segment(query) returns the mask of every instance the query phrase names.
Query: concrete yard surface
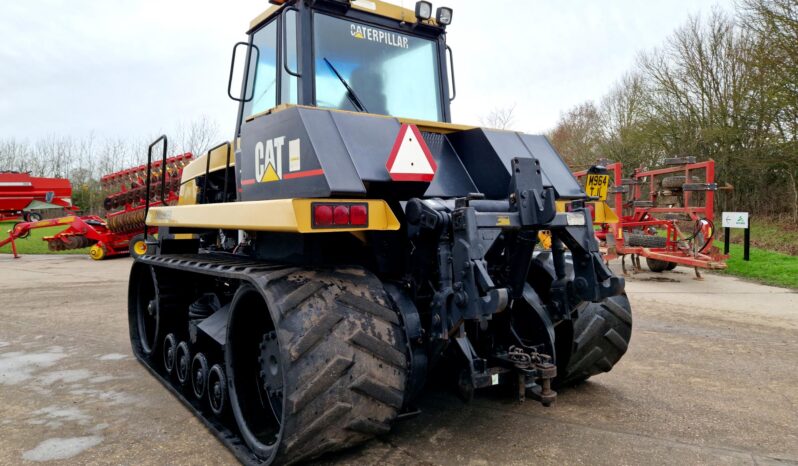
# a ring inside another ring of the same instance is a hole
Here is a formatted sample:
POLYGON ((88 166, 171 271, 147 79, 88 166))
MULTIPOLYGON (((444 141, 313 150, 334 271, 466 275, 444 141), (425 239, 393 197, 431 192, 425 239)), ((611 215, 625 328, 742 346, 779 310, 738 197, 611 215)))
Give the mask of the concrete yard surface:
MULTIPOLYGON (((707 274, 704 281, 693 280, 692 270, 680 269, 662 274, 642 273, 627 278, 627 292, 633 305, 634 329, 629 351, 613 371, 561 392, 555 405, 547 409, 531 400, 521 405, 500 389, 481 391, 469 405, 445 388, 429 388, 419 401, 420 415, 397 422, 391 432, 354 449, 321 457, 316 464, 398 465, 585 464, 798 464, 798 295, 794 291, 755 284, 729 277, 707 274)), ((94 262, 84 256, 26 256, 16 260, 0 254, 0 464, 119 464, 142 465, 181 464, 235 464, 235 458, 133 358, 127 338, 127 276, 132 262, 128 258, 94 262)))

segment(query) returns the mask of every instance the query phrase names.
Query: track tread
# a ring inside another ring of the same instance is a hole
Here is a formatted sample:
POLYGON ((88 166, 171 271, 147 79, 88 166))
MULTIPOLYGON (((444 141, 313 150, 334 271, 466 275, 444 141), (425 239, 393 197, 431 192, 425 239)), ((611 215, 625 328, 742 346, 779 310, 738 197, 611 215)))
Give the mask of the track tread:
POLYGON ((359 329, 356 333, 349 338, 349 342, 354 345, 380 359, 399 368, 405 368, 407 361, 405 354, 395 348, 372 336, 359 329))
POLYGON ((625 323, 630 326, 632 325, 632 318, 631 309, 623 306, 613 300, 609 300, 609 299, 604 301, 603 305, 606 310, 610 312, 616 317, 625 323))
POLYGON ((399 325, 399 320, 396 312, 386 307, 352 294, 344 292, 337 299, 346 306, 355 310, 370 314, 376 317, 391 323, 395 325, 399 325))
POLYGON ((354 363, 354 359, 337 356, 323 369, 302 389, 292 394, 289 399, 292 409, 292 413, 296 413, 307 405, 321 394, 329 389, 333 384, 337 382, 340 378, 354 363))
POLYGON ((284 424, 284 441, 277 458, 289 458, 291 462, 309 459, 328 451, 349 447, 390 430, 390 423, 397 415, 402 405, 407 374, 404 333, 397 324, 396 312, 383 304, 390 302, 380 282, 362 269, 348 270, 301 270, 272 282, 267 291, 282 318, 279 324, 278 336, 284 343, 286 358, 283 363, 288 396, 286 410, 292 412, 284 424), (282 306, 294 306, 286 313, 282 306))
POLYGON ((291 356, 291 361, 296 361, 320 342, 325 336, 330 334, 333 330, 345 317, 337 313, 330 313, 325 315, 319 320, 317 324, 312 327, 303 335, 296 339, 294 343, 290 345, 289 351, 291 356))
MULTIPOLYGON (((280 444, 272 461, 281 464, 308 460, 327 452, 357 445, 376 435, 387 433, 402 404, 408 376, 406 338, 387 293, 378 279, 364 269, 355 267, 340 269, 281 266, 218 254, 176 254, 172 255, 143 256, 137 260, 163 271, 172 270, 240 280, 258 288, 263 296, 280 342, 286 414, 283 420, 280 444)), ((244 464, 262 464, 268 460, 257 457, 238 433, 235 419, 220 419, 200 409, 179 393, 179 389, 171 380, 161 379, 184 402, 194 406, 194 411, 244 464)), ((164 279, 165 288, 172 284, 164 279)))
POLYGON ((611 342, 620 352, 625 353, 628 348, 628 343, 618 332, 611 328, 604 336, 607 340, 611 342))
POLYGON ((605 372, 609 372, 627 351, 632 329, 632 320, 631 309, 627 298, 623 295, 609 298, 600 303, 590 303, 580 309, 574 323, 574 342, 572 352, 569 359, 564 362, 558 361, 558 373, 557 384, 561 386, 581 382, 594 375, 605 372))
POLYGON ((280 308, 281 312, 284 316, 295 310, 296 308, 326 285, 322 282, 310 281, 285 296, 280 304, 280 308))
POLYGON ((378 376, 371 374, 363 374, 349 386, 350 388, 371 398, 382 403, 397 409, 401 408, 403 401, 403 394, 389 386, 378 382, 378 376))
POLYGON ((359 418, 349 423, 346 427, 346 429, 369 435, 379 435, 384 434, 390 431, 390 424, 377 422, 366 418, 359 418))
POLYGON ((606 323, 605 319, 599 315, 593 315, 592 318, 587 326, 575 339, 576 348, 581 349, 588 342, 594 339, 601 330, 601 329, 606 323))
POLYGON ((352 405, 347 403, 337 402, 329 409, 323 413, 301 431, 285 442, 285 450, 289 451, 306 442, 312 437, 318 436, 323 430, 330 426, 352 409, 352 405))

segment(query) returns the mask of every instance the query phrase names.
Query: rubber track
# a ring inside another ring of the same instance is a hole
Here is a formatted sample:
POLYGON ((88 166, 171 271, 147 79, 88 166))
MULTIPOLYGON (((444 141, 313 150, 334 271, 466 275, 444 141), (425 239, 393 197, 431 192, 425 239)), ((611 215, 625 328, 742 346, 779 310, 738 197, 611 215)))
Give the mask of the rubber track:
MULTIPOLYGON (((312 270, 272 265, 228 255, 183 255, 142 256, 138 261, 158 267, 246 281, 261 289, 272 312, 284 356, 285 390, 286 398, 282 440, 275 463, 294 462, 312 458, 326 452, 356 445, 376 435, 386 433, 402 404, 407 374, 406 344, 400 321, 379 281, 363 269, 312 270)), ((238 437, 235 422, 224 424, 218 421, 203 404, 196 402, 190 394, 177 389, 156 370, 149 367, 145 358, 138 358, 158 378, 245 464, 263 464, 238 437)))
POLYGON ((559 386, 581 382, 594 375, 610 371, 627 350, 632 330, 632 317, 630 304, 626 296, 621 295, 609 298, 600 303, 591 303, 578 312, 578 316, 574 324, 574 345, 570 359, 565 369, 560 372, 557 382, 559 386))

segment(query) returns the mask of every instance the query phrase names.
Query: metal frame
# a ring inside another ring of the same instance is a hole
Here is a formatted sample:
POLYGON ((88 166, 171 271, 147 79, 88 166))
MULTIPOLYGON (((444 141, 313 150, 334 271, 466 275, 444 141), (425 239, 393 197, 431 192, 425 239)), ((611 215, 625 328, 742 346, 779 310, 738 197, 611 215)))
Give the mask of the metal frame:
MULTIPOLYGON (((619 162, 608 164, 606 168, 613 179, 610 196, 613 200, 613 208, 620 221, 616 224, 601 224, 595 235, 605 245, 607 259, 628 255, 633 255, 633 264, 636 263, 634 256, 640 256, 652 259, 691 267, 716 270, 726 268, 725 256, 712 244, 716 230, 714 226, 714 197, 716 188, 714 160, 695 163, 694 159, 668 159, 673 166, 654 169, 635 168, 631 179, 623 179, 623 164, 619 162), (683 207, 656 207, 657 181, 668 175, 684 175, 688 185, 690 180, 698 173, 705 181, 694 185, 691 190, 683 190, 683 207), (661 218, 661 214, 680 214, 688 216, 692 221, 709 220, 712 232, 705 245, 698 250, 684 247, 685 240, 690 237, 679 228, 677 220, 661 218), (649 228, 665 229, 666 245, 662 248, 650 248, 626 245, 626 233, 636 230, 645 231, 649 228), (706 193, 703 205, 694 204, 691 192, 700 190, 706 193), (648 207, 639 205, 640 201, 652 204, 648 207), (647 194, 643 192, 643 185, 650 189, 647 194)), ((579 180, 587 175, 587 170, 573 173, 579 180)))

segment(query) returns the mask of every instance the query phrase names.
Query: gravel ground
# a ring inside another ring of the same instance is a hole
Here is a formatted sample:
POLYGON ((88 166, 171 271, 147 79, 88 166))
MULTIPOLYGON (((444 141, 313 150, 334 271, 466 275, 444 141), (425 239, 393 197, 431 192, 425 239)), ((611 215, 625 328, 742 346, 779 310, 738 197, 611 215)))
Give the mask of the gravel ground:
MULTIPOLYGON (((697 282, 689 269, 663 274, 642 273, 628 279, 627 290, 633 305, 635 326, 629 352, 614 370, 574 388, 562 391, 555 406, 547 409, 532 401, 520 405, 497 391, 484 391, 468 406, 447 390, 429 389, 420 401, 421 415, 397 423, 392 432, 359 448, 319 459, 318 464, 403 464, 479 465, 496 464, 798 464, 798 293, 711 274, 697 282)), ((61 464, 235 464, 234 458, 132 358, 127 336, 126 299, 129 258, 94 262, 83 256, 27 256, 18 260, 0 254, 0 464, 28 464, 45 461, 61 464)))

